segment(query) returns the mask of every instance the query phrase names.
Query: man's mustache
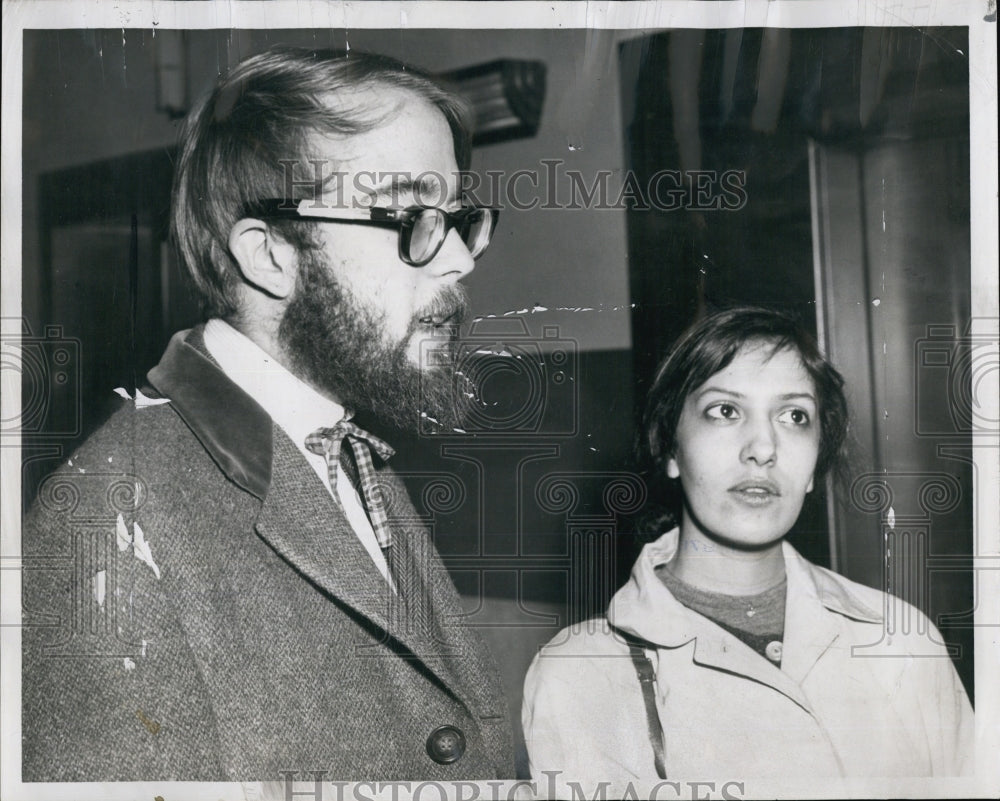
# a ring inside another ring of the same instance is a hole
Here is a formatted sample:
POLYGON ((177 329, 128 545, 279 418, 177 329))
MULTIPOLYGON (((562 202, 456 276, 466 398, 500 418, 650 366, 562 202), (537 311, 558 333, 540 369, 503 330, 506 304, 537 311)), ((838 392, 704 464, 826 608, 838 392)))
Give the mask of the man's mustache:
POLYGON ((454 285, 442 289, 431 302, 420 308, 413 316, 410 327, 414 330, 421 324, 432 324, 436 326, 458 326, 465 322, 469 315, 469 303, 465 288, 461 285, 454 285))

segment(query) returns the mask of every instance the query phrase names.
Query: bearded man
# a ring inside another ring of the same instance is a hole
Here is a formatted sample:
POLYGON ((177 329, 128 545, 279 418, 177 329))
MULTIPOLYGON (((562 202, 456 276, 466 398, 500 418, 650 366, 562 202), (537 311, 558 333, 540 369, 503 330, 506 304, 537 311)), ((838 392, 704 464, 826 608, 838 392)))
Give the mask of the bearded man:
POLYGON ((290 771, 323 771, 324 779, 485 779, 513 777, 512 736, 499 677, 482 641, 456 622, 462 613, 457 593, 400 482, 386 464, 393 449, 350 421, 357 409, 394 424, 414 426, 423 414, 447 426, 456 424, 448 354, 467 306, 459 280, 469 273, 492 236, 496 212, 462 206, 458 170, 468 167, 469 141, 462 103, 421 74, 388 58, 276 48, 243 62, 194 108, 183 130, 173 198, 173 234, 207 309, 207 323, 175 335, 137 400, 124 405, 43 488, 23 528, 24 555, 64 566, 67 553, 84 553, 71 568, 26 572, 24 606, 49 624, 23 631, 23 780, 279 780, 290 771))

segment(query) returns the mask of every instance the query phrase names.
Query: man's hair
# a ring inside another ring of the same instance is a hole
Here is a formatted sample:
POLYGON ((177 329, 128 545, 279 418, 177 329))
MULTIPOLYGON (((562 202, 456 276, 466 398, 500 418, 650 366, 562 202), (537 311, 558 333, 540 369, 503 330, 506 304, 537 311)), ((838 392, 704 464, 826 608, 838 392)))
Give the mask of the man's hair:
MULTIPOLYGON (((797 353, 816 390, 820 425, 819 451, 814 476, 819 481, 829 470, 843 467, 849 417, 843 377, 819 350, 815 341, 795 318, 781 312, 755 307, 736 307, 709 315, 692 326, 680 339, 658 369, 648 395, 641 428, 640 455, 649 467, 654 484, 662 483, 666 475, 666 465, 676 450, 676 434, 685 402, 690 394, 710 378, 727 367, 745 346, 760 344, 770 348, 772 354, 787 348, 797 353)), ((667 505, 676 523, 681 499, 677 482, 669 482, 667 505)))
MULTIPOLYGON (((238 311, 239 268, 228 249, 228 238, 232 227, 257 200, 286 196, 286 172, 294 167, 297 182, 313 174, 308 146, 313 135, 348 136, 374 129, 387 120, 366 99, 369 91, 379 88, 405 89, 440 109, 452 131, 457 167, 467 170, 472 152, 466 103, 423 73, 388 57, 352 52, 276 47, 243 61, 192 109, 182 129, 172 198, 172 232, 187 268, 201 294, 206 316, 230 317, 238 311)), ((276 232, 300 251, 316 248, 313 232, 305 222, 273 221, 276 232)), ((297 185, 293 200, 311 197, 312 186, 297 185)), ((336 165, 324 165, 323 175, 329 178, 336 165)))

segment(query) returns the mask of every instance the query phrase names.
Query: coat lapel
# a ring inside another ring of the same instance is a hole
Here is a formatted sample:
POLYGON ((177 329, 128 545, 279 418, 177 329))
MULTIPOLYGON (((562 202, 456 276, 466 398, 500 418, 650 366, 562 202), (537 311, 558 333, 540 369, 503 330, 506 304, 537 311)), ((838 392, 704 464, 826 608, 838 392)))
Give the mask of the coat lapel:
POLYGON ((390 520, 393 530, 393 570, 402 600, 396 607, 406 616, 400 621, 401 639, 458 697, 471 702, 481 717, 499 717, 505 714, 504 710, 491 707, 491 700, 503 698, 501 688, 491 685, 492 666, 485 664, 485 645, 470 627, 463 625, 464 611, 451 579, 433 544, 426 527, 413 507, 402 481, 392 473, 383 473, 382 487, 394 500, 390 505, 390 520))
MULTIPOLYGON (((442 584, 451 581, 415 515, 408 521, 392 520, 395 553, 390 557, 398 592, 393 592, 354 532, 343 513, 286 434, 278 426, 274 426, 274 456, 271 484, 257 521, 257 532, 288 562, 314 584, 370 621, 426 666, 455 697, 467 703, 475 682, 465 680, 465 671, 459 669, 469 654, 469 639, 465 631, 441 623, 460 613, 453 588, 454 604, 442 584)), ((382 644, 368 640, 372 648, 384 648, 382 644)), ((406 493, 400 482, 398 491, 406 493)))
POLYGON ((812 565, 800 556, 789 543, 783 544, 789 598, 797 598, 795 605, 786 605, 783 664, 782 670, 801 685, 816 664, 840 637, 845 617, 875 623, 883 622, 882 615, 848 592, 838 582, 830 580, 822 569, 812 565))
POLYGON ((807 711, 812 712, 811 705, 800 686, 784 668, 785 660, 781 669, 766 661, 763 657, 737 638, 705 618, 705 633, 697 639, 693 658, 696 663, 739 675, 770 687, 786 696, 807 711), (718 632, 708 632, 707 628, 715 628, 718 632))
POLYGON ((258 533, 294 567, 320 588, 350 606, 383 629, 388 629, 392 591, 351 528, 343 513, 283 430, 273 425, 274 449, 271 482, 256 523, 258 533))
POLYGON ((255 401, 229 380, 204 348, 203 325, 174 335, 160 363, 147 375, 151 387, 143 391, 165 397, 229 479, 262 502, 256 525, 258 534, 309 581, 390 635, 431 670, 457 699, 490 698, 469 671, 474 664, 481 674, 482 646, 466 628, 448 623, 462 617, 458 596, 399 480, 391 477, 385 485, 396 496, 401 514, 392 522, 402 585, 400 596, 393 593, 340 509, 288 436, 255 401))

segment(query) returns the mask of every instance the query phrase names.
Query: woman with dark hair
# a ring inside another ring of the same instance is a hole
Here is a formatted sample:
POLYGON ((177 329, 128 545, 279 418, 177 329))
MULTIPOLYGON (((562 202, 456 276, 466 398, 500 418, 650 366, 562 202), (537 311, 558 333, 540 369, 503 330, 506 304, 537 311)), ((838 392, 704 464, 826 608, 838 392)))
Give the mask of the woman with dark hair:
POLYGON ((971 706, 935 628, 919 611, 910 608, 910 631, 886 633, 887 595, 807 562, 784 538, 797 520, 807 492, 841 461, 848 418, 842 378, 792 317, 765 309, 737 308, 707 316, 684 336, 658 370, 646 404, 641 441, 656 478, 665 479, 674 528, 643 548, 627 584, 615 595, 604 618, 564 630, 537 655, 526 677, 523 719, 533 776, 557 770, 564 780, 653 780, 666 778, 956 775, 968 771, 974 748, 971 706))

